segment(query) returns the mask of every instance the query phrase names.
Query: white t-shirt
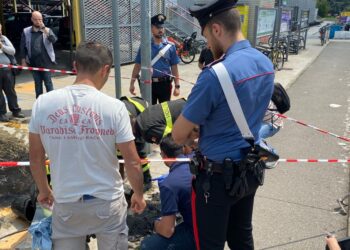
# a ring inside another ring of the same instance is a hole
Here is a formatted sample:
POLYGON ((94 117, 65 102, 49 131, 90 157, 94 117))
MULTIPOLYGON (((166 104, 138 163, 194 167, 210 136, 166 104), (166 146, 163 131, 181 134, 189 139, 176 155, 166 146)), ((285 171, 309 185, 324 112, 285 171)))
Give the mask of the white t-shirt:
POLYGON ((119 165, 114 144, 128 142, 134 139, 127 110, 124 104, 120 101, 104 94, 93 87, 83 84, 70 86, 50 92, 40 96, 33 105, 29 129, 31 133, 39 134, 46 152, 50 160, 51 180, 55 201, 59 203, 73 202, 78 200, 84 194, 91 195, 106 200, 116 199, 124 195, 122 179, 119 173, 119 165))

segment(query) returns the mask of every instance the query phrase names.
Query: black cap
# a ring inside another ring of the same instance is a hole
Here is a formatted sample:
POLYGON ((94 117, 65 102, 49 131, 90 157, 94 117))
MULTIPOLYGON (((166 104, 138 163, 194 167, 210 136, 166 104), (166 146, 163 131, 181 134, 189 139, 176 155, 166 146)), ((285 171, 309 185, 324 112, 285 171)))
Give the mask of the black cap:
POLYGON ((192 16, 198 19, 198 21, 203 29, 212 17, 224 11, 232 8, 235 7, 238 0, 211 0, 207 1, 201 1, 201 3, 197 3, 192 6, 191 6, 189 10, 192 16))
POLYGON ((162 14, 160 14, 153 16, 151 19, 151 24, 158 27, 163 27, 164 23, 166 19, 166 16, 162 14))

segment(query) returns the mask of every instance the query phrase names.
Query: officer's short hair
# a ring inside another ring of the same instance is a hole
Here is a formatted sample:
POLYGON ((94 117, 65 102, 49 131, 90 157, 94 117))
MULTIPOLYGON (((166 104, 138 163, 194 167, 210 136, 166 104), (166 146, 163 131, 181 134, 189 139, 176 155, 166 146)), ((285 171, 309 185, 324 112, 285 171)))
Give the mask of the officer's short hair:
POLYGON ((75 59, 77 71, 82 72, 93 74, 99 70, 105 65, 113 66, 113 59, 112 54, 109 48, 105 46, 100 43, 92 41, 89 41, 80 43, 78 47, 77 47, 75 59))
POLYGON ((181 154, 183 154, 183 145, 180 145, 176 144, 172 138, 171 134, 169 134, 163 138, 160 143, 160 149, 165 153, 167 157, 174 158, 175 158, 181 154))
POLYGON ((212 17, 206 25, 206 26, 210 27, 213 23, 218 23, 224 26, 226 31, 232 34, 234 34, 237 32, 241 30, 241 24, 240 15, 237 9, 233 8, 226 11, 220 13, 212 17))

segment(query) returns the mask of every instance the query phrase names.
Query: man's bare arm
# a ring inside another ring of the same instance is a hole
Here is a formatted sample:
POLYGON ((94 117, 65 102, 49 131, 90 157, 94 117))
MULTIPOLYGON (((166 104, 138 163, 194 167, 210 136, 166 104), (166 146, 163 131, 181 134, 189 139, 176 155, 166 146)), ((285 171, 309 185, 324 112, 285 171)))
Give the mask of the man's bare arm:
POLYGON ((175 228, 175 224, 176 216, 174 215, 170 215, 168 216, 164 216, 159 219, 161 220, 156 220, 154 224, 154 231, 164 237, 169 238, 174 234, 175 228))
POLYGON ((135 194, 142 196, 143 194, 143 174, 142 169, 140 165, 140 159, 137 153, 134 141, 130 141, 123 143, 117 144, 117 146, 121 153, 125 162, 124 167, 129 181, 133 189, 135 194))
POLYGON ((130 142, 121 143, 117 144, 117 147, 120 151, 125 161, 124 166, 128 179, 134 191, 134 193, 131 198, 131 209, 135 212, 141 214, 146 206, 145 201, 143 197, 143 173, 141 168, 140 161, 139 157, 137 153, 134 141, 128 141, 130 142))
POLYGON ((50 190, 49 185, 47 179, 45 165, 45 151, 41 141, 40 136, 39 134, 30 133, 29 136, 29 151, 30 167, 32 174, 33 177, 38 187, 39 191, 47 191, 49 188, 50 190))
POLYGON ((39 190, 38 201, 42 203, 45 203, 51 206, 53 202, 52 192, 47 179, 45 165, 45 151, 39 134, 29 133, 29 151, 30 167, 32 175, 39 190))
POLYGON ((141 69, 141 65, 137 63, 135 63, 132 73, 131 79, 130 82, 129 90, 131 94, 135 95, 136 94, 135 89, 135 82, 138 76, 141 69))
POLYGON ((171 68, 172 73, 175 77, 175 85, 180 85, 179 74, 178 66, 176 65, 172 65, 171 68))
POLYGON ((175 142, 176 143, 180 145, 184 144, 191 145, 192 145, 194 140, 198 138, 199 134, 198 133, 198 126, 188 120, 181 114, 177 119, 173 127, 172 132, 172 136, 175 142))

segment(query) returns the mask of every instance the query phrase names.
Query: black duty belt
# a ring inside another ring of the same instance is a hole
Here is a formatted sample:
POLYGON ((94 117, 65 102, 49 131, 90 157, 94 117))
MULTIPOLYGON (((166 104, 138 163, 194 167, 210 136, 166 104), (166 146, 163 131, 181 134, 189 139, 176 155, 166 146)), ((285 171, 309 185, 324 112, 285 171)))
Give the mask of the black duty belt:
POLYGON ((161 82, 167 82, 171 81, 171 77, 167 76, 163 77, 152 77, 152 82, 156 83, 161 82))
POLYGON ((217 163, 213 162, 205 161, 203 165, 203 170, 207 171, 209 170, 214 173, 218 173, 222 174, 223 172, 223 164, 221 163, 217 163))

